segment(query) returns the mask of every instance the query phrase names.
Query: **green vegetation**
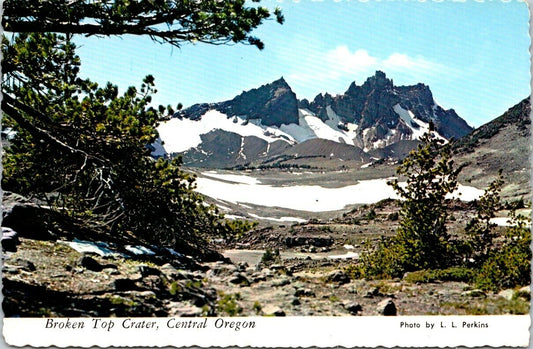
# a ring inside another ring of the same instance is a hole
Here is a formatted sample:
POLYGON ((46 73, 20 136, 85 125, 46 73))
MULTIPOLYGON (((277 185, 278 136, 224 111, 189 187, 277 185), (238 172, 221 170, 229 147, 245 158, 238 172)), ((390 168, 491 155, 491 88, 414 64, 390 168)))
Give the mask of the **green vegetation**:
POLYGON ((238 304, 238 301, 241 300, 241 296, 239 293, 231 294, 226 294, 221 291, 218 294, 219 298, 217 302, 217 313, 222 316, 238 316, 243 312, 243 308, 238 304))
POLYGON ((492 182, 486 190, 484 194, 478 201, 476 207, 477 215, 467 225, 465 229, 468 239, 467 255, 465 257, 473 260, 474 266, 480 266, 486 261, 493 248, 494 240, 496 236, 494 230, 496 224, 490 222, 490 219, 494 218, 496 210, 500 208, 500 192, 504 182, 501 169, 498 178, 492 182))
MULTIPOLYGON (((217 45, 231 43, 246 43, 262 49, 264 45, 259 38, 250 35, 251 31, 261 25, 263 21, 271 17, 270 11, 263 6, 251 7, 243 0, 207 1, 162 1, 140 0, 133 1, 117 0, 110 2, 51 0, 6 0, 3 5, 3 28, 8 32, 49 32, 105 36, 130 34, 147 36, 157 42, 168 43, 178 47, 184 42, 199 42, 217 45)), ((273 13, 277 21, 281 24, 285 19, 277 7, 273 13)))
POLYGON ((453 248, 449 242, 449 236, 445 224, 448 214, 446 196, 458 189, 457 176, 460 170, 454 169, 450 146, 428 132, 421 139, 422 143, 406 157, 397 169, 397 174, 406 177, 407 186, 401 186, 398 179, 391 181, 390 185, 394 188, 401 198, 400 225, 396 235, 390 239, 382 239, 376 251, 362 256, 363 263, 366 275, 376 277, 400 277, 406 272, 427 269, 436 269, 450 266, 454 263, 453 248))
MULTIPOLYGON (((470 283, 483 290, 497 290, 530 284, 531 233, 527 226, 529 219, 516 213, 513 205, 510 213, 511 225, 501 237, 496 232, 496 225, 489 220, 495 217, 495 212, 502 207, 500 200, 500 192, 504 182, 501 170, 498 178, 489 185, 483 196, 476 201, 476 215, 465 227, 465 237, 451 236, 447 231, 446 222, 450 217, 448 210, 450 200, 446 196, 457 190, 457 176, 461 168, 454 170, 450 144, 443 144, 430 133, 426 133, 416 151, 412 151, 397 169, 398 175, 406 177, 407 185, 402 187, 397 179, 390 183, 402 199, 397 234, 390 238, 382 237, 375 247, 366 243, 366 253, 362 254, 360 263, 345 269, 352 278, 362 278, 377 279, 403 277, 405 281, 413 283, 425 283, 439 281, 460 281, 470 283)), ((516 206, 522 206, 519 201, 516 206)))
MULTIPOLYGON (((152 95, 156 92, 154 78, 148 74, 139 87, 130 87, 120 96, 117 86, 110 83, 102 86, 79 76, 81 63, 71 39, 73 34, 98 35, 104 36, 130 34, 150 36, 153 40, 177 46, 187 42, 201 42, 213 44, 243 43, 262 48, 264 43, 249 33, 272 15, 267 8, 245 4, 245 0, 205 1, 174 1, 156 2, 149 0, 103 2, 52 0, 8 0, 3 3, 3 27, 13 35, 2 37, 2 82, 4 125, 13 127, 17 132, 3 159, 3 188, 44 202, 53 209, 48 221, 51 230, 104 234, 114 237, 135 238, 145 242, 168 246, 201 257, 207 249, 207 236, 241 234, 251 226, 243 222, 226 223, 213 207, 204 205, 203 198, 195 192, 195 177, 181 170, 181 158, 153 160, 150 154, 150 145, 157 137, 156 127, 159 121, 174 113, 174 107, 151 107, 152 95)), ((283 22, 283 15, 277 8, 273 13, 279 23, 283 22)))
POLYGON ((490 300, 484 299, 476 301, 467 300, 463 301, 444 302, 440 304, 440 307, 445 313, 447 308, 452 308, 454 312, 458 309, 464 311, 465 315, 484 315, 503 314, 518 315, 529 314, 530 302, 526 299, 518 298, 510 300, 499 298, 496 300, 490 300))
POLYGON ((496 290, 518 286, 530 285, 531 279, 531 261, 532 255, 530 246, 531 244, 531 233, 530 229, 526 227, 526 223, 531 221, 529 218, 511 212, 511 220, 512 226, 506 231, 504 241, 501 247, 489 252, 486 259, 481 267, 477 276, 476 283, 479 288, 489 290, 496 290))
POLYGON ((127 307, 135 307, 139 305, 138 303, 129 298, 123 297, 116 295, 114 295, 110 297, 111 304, 116 305, 123 305, 127 307))
POLYGON ((340 301, 339 297, 336 296, 336 295, 332 295, 328 297, 328 300, 333 303, 338 302, 340 301))
POLYGON ((371 209, 365 216, 365 220, 369 221, 373 220, 377 217, 376 213, 374 209, 371 209))
POLYGON ((389 219, 387 220, 393 221, 397 221, 399 218, 399 213, 397 212, 393 212, 389 214, 387 218, 389 219))
POLYGON ((255 228, 259 223, 256 221, 251 222, 242 220, 230 220, 226 219, 224 224, 226 228, 222 231, 226 234, 224 237, 229 240, 238 240, 243 237, 245 233, 255 228))
POLYGON ((253 309, 256 313, 258 315, 260 314, 262 310, 262 306, 259 301, 255 301, 253 305, 253 309))
POLYGON ((470 283, 474 280, 475 272, 471 269, 463 267, 452 267, 447 269, 425 270, 421 270, 413 272, 408 273, 404 276, 403 280, 407 282, 415 284, 420 283, 429 283, 437 281, 458 281, 470 283))
POLYGON ((261 258, 261 264, 263 264, 268 265, 279 261, 281 257, 280 258, 280 253, 278 249, 272 250, 267 248, 261 258))

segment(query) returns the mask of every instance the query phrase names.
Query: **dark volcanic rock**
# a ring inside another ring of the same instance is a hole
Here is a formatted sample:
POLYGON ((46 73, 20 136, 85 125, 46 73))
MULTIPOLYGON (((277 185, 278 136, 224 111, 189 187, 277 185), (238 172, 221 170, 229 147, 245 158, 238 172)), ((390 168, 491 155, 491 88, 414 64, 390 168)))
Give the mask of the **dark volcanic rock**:
POLYGON ((408 126, 417 127, 415 124, 407 125, 405 121, 401 119, 393 108, 397 105, 412 112, 415 117, 427 123, 434 121, 436 131, 446 138, 459 138, 469 133, 472 129, 464 120, 459 117, 453 109, 445 110, 436 103, 428 86, 420 83, 413 86, 394 86, 393 81, 387 78, 384 72, 377 71, 375 75, 367 79, 361 87, 352 82, 345 94, 333 97, 320 94, 311 102, 305 100, 300 103, 300 107, 308 109, 324 120, 328 119, 325 111, 328 106, 340 117, 341 121, 358 124, 356 144, 362 148, 370 149, 372 144, 387 137, 391 137, 386 146, 399 141, 411 139, 412 131, 408 126))
POLYGON ((152 275, 158 276, 161 275, 161 270, 156 268, 151 267, 146 265, 139 265, 138 268, 139 271, 143 277, 147 276, 152 275))
POLYGON ((531 104, 529 97, 509 109, 502 115, 476 129, 468 135, 456 141, 453 145, 455 163, 459 166, 465 166, 461 172, 459 180, 481 188, 498 176, 498 172, 502 169, 505 183, 502 189, 502 196, 508 201, 531 197, 531 121, 530 117, 531 111, 531 104))
POLYGON ((266 141, 260 138, 253 136, 247 136, 243 137, 239 134, 218 129, 216 129, 200 136, 202 143, 197 147, 189 150, 183 153, 185 159, 183 163, 189 166, 223 168, 246 164, 252 161, 265 160, 269 157, 277 155, 290 146, 288 143, 280 140, 270 144, 266 141))
POLYGON ((123 291, 138 290, 139 288, 136 284, 135 280, 133 280, 125 278, 121 278, 113 281, 112 285, 115 290, 118 291, 123 291))
POLYGON ((50 211, 40 207, 34 203, 20 195, 9 192, 4 192, 2 199, 2 214, 3 218, 2 222, 2 226, 11 228, 17 232, 20 236, 24 237, 42 239, 48 239, 51 237, 46 224, 46 218, 50 211))
POLYGON ((353 315, 355 315, 361 312, 362 312, 363 308, 362 307, 359 303, 351 302, 347 302, 349 303, 344 304, 344 308, 348 311, 353 315))
POLYGON ((2 227, 2 233, 1 242, 2 248, 4 251, 11 252, 16 252, 17 250, 17 245, 21 243, 18 237, 18 233, 12 229, 6 227, 2 227))
POLYGON ((99 272, 103 270, 104 268, 100 263, 93 258, 89 256, 82 256, 78 262, 79 265, 87 269, 92 271, 99 272))
POLYGON ((32 272, 36 271, 36 267, 34 263, 28 260, 20 258, 17 258, 13 260, 8 260, 8 263, 13 266, 16 266, 18 269, 23 270, 27 272, 32 272))
POLYGON ((309 245, 317 247, 324 247, 331 246, 335 240, 329 236, 290 236, 285 238, 285 243, 288 247, 301 246, 309 245))
POLYGON ((228 281, 233 284, 244 286, 249 286, 250 284, 250 282, 243 274, 239 273, 235 273, 228 281))
POLYGON ((268 126, 279 126, 292 123, 298 124, 298 101, 295 94, 284 79, 280 79, 252 90, 244 92, 230 101, 221 103, 215 108, 229 116, 246 116, 247 119, 261 119, 262 124, 268 126))
POLYGON ((174 117, 182 118, 183 117, 193 120, 199 119, 209 110, 217 110, 225 114, 229 117, 238 116, 244 116, 247 120, 256 119, 260 119, 262 124, 268 126, 279 126, 292 123, 298 124, 298 101, 295 94, 284 79, 281 78, 271 83, 264 85, 258 88, 243 92, 232 100, 219 103, 209 104, 196 104, 186 109, 175 114, 174 117))
POLYGON ((386 299, 377 304, 377 309, 378 313, 382 315, 389 316, 396 316, 397 314, 397 310, 395 305, 392 299, 386 299))
MULTIPOLYGON (((421 83, 411 86, 396 86, 382 71, 378 71, 360 86, 353 82, 343 95, 320 94, 310 101, 305 99, 298 102, 295 94, 283 78, 257 88, 242 93, 231 100, 208 104, 196 104, 175 114, 174 117, 198 120, 209 110, 217 110, 241 126, 245 126, 255 119, 254 124, 266 126, 298 125, 300 121, 300 109, 305 109, 327 124, 318 126, 347 132, 342 138, 327 140, 313 133, 303 137, 301 132, 284 130, 295 139, 280 139, 273 143, 254 136, 245 136, 215 127, 201 136, 201 144, 182 153, 185 166, 222 168, 244 166, 279 166, 284 157, 297 159, 317 157, 321 159, 309 160, 309 166, 328 158, 368 162, 370 155, 386 158, 400 159, 415 146, 414 132, 432 122, 437 132, 445 138, 459 138, 471 132, 472 128, 452 109, 446 110, 437 104, 429 87, 421 83), (350 124, 358 125, 350 133, 350 124), (372 154, 366 152, 381 150, 372 154), (344 137, 349 135, 349 141, 344 137), (311 142, 319 140, 324 142, 311 142)), ((308 125, 302 125, 306 133, 308 125)), ((316 131, 315 126, 309 127, 316 131)))
POLYGON ((346 273, 342 271, 338 270, 333 272, 326 277, 326 281, 328 282, 332 282, 341 284, 345 284, 350 282, 350 279, 346 273))

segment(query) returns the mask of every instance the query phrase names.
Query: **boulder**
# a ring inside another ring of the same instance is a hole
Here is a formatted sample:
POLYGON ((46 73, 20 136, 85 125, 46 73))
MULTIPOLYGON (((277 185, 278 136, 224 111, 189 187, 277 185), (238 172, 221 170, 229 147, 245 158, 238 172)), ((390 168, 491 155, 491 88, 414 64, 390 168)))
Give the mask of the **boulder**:
POLYGON ((345 309, 353 315, 357 315, 360 311, 361 313, 363 309, 361 305, 355 302, 352 302, 348 301, 343 304, 345 309))
POLYGON ((286 247, 303 246, 310 246, 319 247, 327 247, 333 245, 334 239, 330 236, 308 236, 302 235, 300 236, 290 236, 286 237, 285 241, 286 247))
POLYGON ((21 243, 18 237, 18 233, 14 230, 10 228, 6 227, 2 227, 2 234, 1 241, 2 249, 7 252, 16 252, 17 250, 17 245, 21 243))
POLYGON ((11 228, 17 232, 22 237, 37 239, 50 239, 51 237, 50 233, 47 228, 46 217, 51 213, 50 210, 40 207, 23 196, 9 192, 4 192, 2 200, 2 226, 11 228))
POLYGON ((245 262, 239 262, 237 266, 239 270, 239 271, 243 272, 247 271, 246 270, 249 266, 249 264, 248 263, 244 261, 245 262))
POLYGON ((195 306, 185 302, 170 302, 168 305, 169 310, 168 312, 168 316, 173 317, 197 317, 202 316, 203 312, 202 308, 195 306))
POLYGON ((498 294, 498 296, 507 300, 512 300, 515 294, 515 291, 511 289, 507 289, 500 291, 498 294))
POLYGON ((159 269, 151 267, 143 264, 138 266, 138 270, 141 274, 142 277, 145 277, 151 275, 159 276, 161 275, 161 271, 159 269))
POLYGON ((250 281, 243 275, 240 273, 235 273, 228 281, 233 284, 244 286, 248 286, 250 285, 250 281))
POLYGON ((261 273, 255 273, 251 276, 254 283, 265 281, 267 280, 267 277, 261 273))
POLYGON ((294 293, 294 296, 299 297, 316 297, 316 294, 311 289, 307 288, 297 288, 294 293))
POLYGON ((167 286, 164 281, 160 276, 156 275, 145 275, 140 282, 142 288, 153 291, 157 294, 163 294, 167 292, 168 290, 167 286))
POLYGON ((172 280, 176 280, 179 279, 180 274, 178 270, 173 266, 169 263, 167 263, 160 267, 160 269, 161 273, 168 279, 172 280))
POLYGON ((381 315, 388 316, 396 316, 397 314, 397 310, 395 305, 392 299, 389 298, 382 301, 378 303, 376 311, 381 315))
POLYGON ((115 279, 112 284, 113 289, 117 291, 124 291, 137 290, 140 288, 136 285, 136 281, 131 279, 125 278, 118 278, 120 279, 115 279))
POLYGON ((233 264, 227 263, 220 261, 219 262, 213 263, 210 264, 210 269, 208 270, 208 274, 216 276, 229 275, 239 271, 239 268, 233 264))
POLYGON ((478 289, 474 289, 474 290, 467 291, 462 294, 465 296, 477 298, 481 297, 483 298, 487 297, 486 293, 483 291, 478 289))
POLYGON ((262 310, 263 315, 268 316, 278 316, 283 317, 281 316, 286 316, 286 314, 279 306, 271 305, 270 304, 263 307, 262 310))
POLYGON ((280 287, 284 286, 289 285, 291 281, 290 280, 288 277, 281 277, 272 281, 272 286, 276 287, 280 287))
POLYGON ((95 272, 99 272, 103 270, 104 268, 100 263, 93 258, 89 256, 82 256, 78 261, 78 265, 87 269, 95 272))
POLYGON ((375 287, 370 290, 369 289, 363 297, 365 298, 369 298, 380 297, 385 296, 380 292, 380 288, 376 287, 375 287))
POLYGON ((286 271, 286 267, 284 265, 280 264, 273 264, 269 266, 269 270, 270 269, 274 271, 282 271, 282 272, 286 271))
POLYGON ((7 265, 4 264, 2 267, 2 273, 5 277, 6 274, 19 274, 20 272, 20 268, 15 266, 7 265))
POLYGON ((10 273, 17 274, 20 270, 28 272, 33 272, 37 269, 33 262, 30 261, 25 259, 20 258, 17 258, 13 259, 9 259, 5 261, 2 271, 10 273))
POLYGON ((345 284, 350 282, 350 279, 348 275, 343 271, 338 270, 331 273, 326 276, 326 282, 333 283, 345 284))

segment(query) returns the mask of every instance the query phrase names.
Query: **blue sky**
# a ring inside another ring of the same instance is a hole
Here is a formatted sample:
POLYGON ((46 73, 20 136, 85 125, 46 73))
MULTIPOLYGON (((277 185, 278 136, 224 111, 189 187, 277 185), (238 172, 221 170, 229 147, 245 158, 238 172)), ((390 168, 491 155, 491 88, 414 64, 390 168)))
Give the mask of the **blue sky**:
POLYGON ((517 0, 480 2, 472 0, 460 1, 384 1, 372 0, 277 1, 263 0, 262 5, 273 9, 277 6, 282 8, 286 20, 284 26, 269 20, 254 32, 266 45, 264 50, 245 45, 215 46, 204 44, 185 44, 180 48, 155 43, 147 38, 131 36, 104 38, 76 38, 82 62, 81 74, 100 83, 111 81, 123 89, 132 85, 139 86, 144 76, 150 74, 154 75, 158 92, 154 97, 154 104, 189 105, 204 102, 216 102, 230 99, 243 91, 271 82, 283 76, 300 99, 305 98, 311 99, 319 93, 343 94, 353 80, 360 85, 377 70, 382 70, 398 85, 410 85, 422 82, 429 85, 437 102, 446 109, 452 108, 472 126, 478 126, 493 119, 530 94, 529 15, 527 5, 517 0))

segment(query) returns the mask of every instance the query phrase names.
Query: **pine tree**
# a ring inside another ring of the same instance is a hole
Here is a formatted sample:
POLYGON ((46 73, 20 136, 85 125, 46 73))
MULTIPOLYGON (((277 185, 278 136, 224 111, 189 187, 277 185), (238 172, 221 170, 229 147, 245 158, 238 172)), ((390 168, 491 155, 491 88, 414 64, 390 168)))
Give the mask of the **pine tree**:
POLYGON ((470 220, 465 229, 469 240, 468 243, 469 246, 467 260, 473 260, 473 265, 480 266, 485 262, 494 246, 494 240, 496 236, 495 230, 496 224, 492 223, 491 219, 495 217, 495 212, 501 207, 500 196, 501 189, 504 184, 502 170, 500 170, 496 179, 490 183, 484 194, 476 202, 476 216, 470 220))
POLYGON ((420 138, 421 144, 405 158, 397 169, 397 174, 406 178, 406 186, 401 186, 397 178, 390 183, 401 198, 400 224, 395 241, 399 245, 400 263, 406 271, 443 267, 450 263, 450 256, 449 235, 445 224, 448 217, 447 196, 455 191, 458 187, 457 176, 462 168, 454 169, 454 163, 451 157, 451 148, 449 143, 444 144, 444 141, 435 136, 432 128, 420 138))
MULTIPOLYGON (((55 33, 108 36, 113 35, 137 35, 148 36, 155 41, 179 46, 188 42, 199 42, 218 45, 232 43, 246 43, 261 48, 265 46, 260 39, 251 35, 252 31, 272 16, 270 11, 262 6, 252 6, 244 0, 118 0, 109 1, 76 0, 4 0, 3 5, 2 26, 8 32, 20 33, 24 32, 55 33)), ((276 8, 273 13, 278 23, 283 23, 284 19, 280 9, 276 8)), ((261 0, 253 0, 252 3, 257 3, 261 0)))
POLYGON ((402 162, 397 169, 397 174, 401 177, 389 182, 401 198, 401 206, 399 227, 395 236, 380 242, 377 250, 363 257, 363 263, 366 276, 391 277, 397 277, 406 272, 427 269, 435 269, 449 266, 455 262, 456 254, 450 242, 450 237, 447 231, 446 224, 448 216, 448 195, 454 192, 458 187, 457 176, 462 168, 455 169, 451 154, 450 144, 445 142, 434 135, 432 124, 429 131, 420 138, 421 143, 402 162), (399 181, 405 180, 405 185, 399 181))
MULTIPOLYGON (((249 33, 271 15, 263 7, 249 7, 239 0, 215 1, 115 1, 111 2, 29 0, 21 1, 4 1, 3 26, 15 34, 2 38, 2 81, 4 124, 14 127, 17 133, 4 158, 3 188, 34 197, 48 204, 55 212, 49 222, 51 230, 96 233, 122 239, 132 237, 145 242, 163 244, 193 255, 202 255, 206 250, 206 235, 227 234, 232 227, 223 220, 216 209, 205 204, 201 196, 194 192, 195 178, 180 169, 181 158, 153 160, 148 146, 157 138, 156 126, 161 118, 174 112, 171 107, 150 107, 151 96, 156 92, 154 78, 148 74, 139 88, 130 87, 120 96, 117 87, 110 83, 102 87, 91 81, 78 76, 80 60, 71 41, 72 34, 101 35, 117 35, 130 34, 143 35, 178 46, 184 42, 198 41, 216 44, 244 42, 262 48, 262 42, 249 33)), ((274 13, 280 23, 284 19, 277 9, 274 13)))

